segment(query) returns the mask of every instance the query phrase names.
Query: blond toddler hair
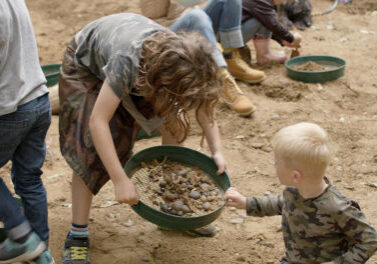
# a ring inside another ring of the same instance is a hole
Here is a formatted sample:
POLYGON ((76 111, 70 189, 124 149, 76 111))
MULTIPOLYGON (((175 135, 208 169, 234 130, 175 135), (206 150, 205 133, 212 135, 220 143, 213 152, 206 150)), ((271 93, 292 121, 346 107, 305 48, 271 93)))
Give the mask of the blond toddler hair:
POLYGON ((286 165, 292 168, 301 170, 308 175, 311 175, 319 177, 323 177, 330 159, 330 152, 328 146, 328 140, 326 131, 317 124, 305 122, 295 124, 285 127, 278 131, 272 140, 272 144, 275 155, 281 158, 286 165))

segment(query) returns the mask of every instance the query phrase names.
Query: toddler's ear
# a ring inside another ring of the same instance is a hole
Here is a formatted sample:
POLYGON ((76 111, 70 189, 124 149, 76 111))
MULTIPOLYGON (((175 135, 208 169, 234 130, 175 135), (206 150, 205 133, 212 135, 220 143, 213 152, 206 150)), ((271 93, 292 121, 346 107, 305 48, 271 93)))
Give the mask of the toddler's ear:
POLYGON ((297 170, 293 170, 292 172, 293 182, 295 184, 299 184, 301 181, 303 177, 303 176, 301 172, 297 170))

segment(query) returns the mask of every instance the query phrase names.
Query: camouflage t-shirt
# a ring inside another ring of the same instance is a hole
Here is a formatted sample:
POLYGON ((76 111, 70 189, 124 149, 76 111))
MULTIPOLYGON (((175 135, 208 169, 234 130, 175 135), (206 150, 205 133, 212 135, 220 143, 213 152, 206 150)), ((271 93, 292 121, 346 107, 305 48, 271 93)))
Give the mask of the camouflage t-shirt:
POLYGON ((134 90, 134 83, 138 74, 139 60, 139 55, 143 41, 156 33, 167 29, 149 19, 139 15, 130 13, 119 13, 100 18, 86 25, 78 34, 76 38, 77 47, 74 59, 76 65, 84 70, 88 70, 102 81, 106 79, 112 89, 122 102, 122 104, 134 118, 149 134, 158 127, 162 125, 162 119, 155 117, 147 120, 136 108, 132 100, 130 95, 142 96, 134 90))
POLYGON ((369 224, 357 203, 345 197, 333 186, 330 184, 324 193, 315 198, 309 199, 305 199, 301 196, 296 188, 291 187, 287 187, 284 191, 282 195, 269 195, 261 197, 248 197, 246 210, 248 215, 257 216, 263 216, 282 215, 282 225, 286 254, 283 259, 287 261, 291 264, 316 264, 333 261, 334 263, 351 264, 365 263, 374 253, 377 249, 377 235, 376 231, 370 223, 369 224))

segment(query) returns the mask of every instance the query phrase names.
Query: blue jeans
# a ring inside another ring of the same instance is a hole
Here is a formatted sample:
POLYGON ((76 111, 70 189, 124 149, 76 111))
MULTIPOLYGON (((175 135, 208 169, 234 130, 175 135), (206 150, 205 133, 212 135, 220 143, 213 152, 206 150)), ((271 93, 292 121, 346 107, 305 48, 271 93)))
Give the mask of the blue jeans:
POLYGON ((253 18, 252 18, 250 19, 249 19, 243 23, 242 24, 241 28, 243 39, 245 43, 252 39, 266 39, 271 38, 271 31, 270 31, 261 24, 257 19, 253 18))
POLYGON ((209 17, 211 19, 214 32, 219 34, 220 42, 224 49, 229 48, 238 48, 244 46, 244 41, 242 37, 241 29, 242 7, 242 0, 211 0, 203 9, 209 17))
POLYGON ((175 23, 170 26, 170 30, 177 33, 180 31, 195 31, 201 34, 214 45, 214 50, 212 56, 218 67, 226 67, 227 65, 223 56, 217 46, 216 36, 213 30, 212 23, 208 16, 203 10, 199 9, 194 9, 182 15, 175 23))
POLYGON ((21 197, 24 210, 24 217, 21 213, 20 210, 8 189, 1 178, 0 181, 0 219, 4 224, 5 230, 9 238, 16 239, 22 236, 31 227, 37 233, 42 240, 46 241, 49 235, 46 192, 41 177, 42 172, 41 170, 45 157, 46 151, 45 138, 51 122, 51 110, 48 93, 29 102, 19 106, 16 112, 0 116, 0 167, 4 166, 10 159, 12 161, 11 176, 15 188, 15 192, 21 197))

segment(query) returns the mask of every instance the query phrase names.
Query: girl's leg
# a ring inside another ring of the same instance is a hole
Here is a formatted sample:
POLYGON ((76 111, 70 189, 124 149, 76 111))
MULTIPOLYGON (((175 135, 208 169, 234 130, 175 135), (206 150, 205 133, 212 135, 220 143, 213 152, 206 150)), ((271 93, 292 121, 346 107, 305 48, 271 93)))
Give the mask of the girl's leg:
POLYGON ((75 173, 73 173, 72 178, 72 223, 82 226, 83 225, 88 225, 89 221, 89 216, 91 204, 93 196, 91 192, 80 177, 75 173))
POLYGON ((71 229, 65 241, 64 246, 63 253, 62 264, 89 264, 89 243, 88 230, 89 216, 92 199, 93 195, 84 182, 75 172, 73 172, 72 179, 72 220, 71 229))

